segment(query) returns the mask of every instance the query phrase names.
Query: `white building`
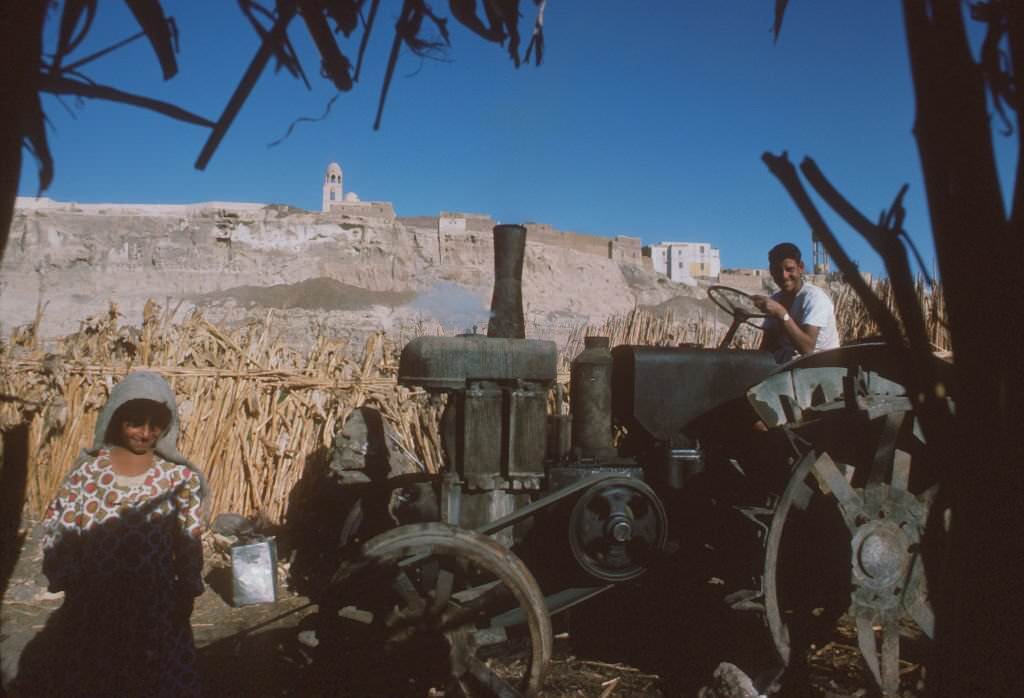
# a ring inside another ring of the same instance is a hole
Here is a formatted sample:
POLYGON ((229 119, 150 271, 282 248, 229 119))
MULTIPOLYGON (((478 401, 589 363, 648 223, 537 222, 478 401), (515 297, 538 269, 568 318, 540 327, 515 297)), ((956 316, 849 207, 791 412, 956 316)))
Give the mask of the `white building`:
POLYGON ((330 162, 324 174, 322 186, 322 213, 350 218, 355 217, 378 218, 390 221, 395 220, 395 213, 391 202, 373 201, 362 201, 354 191, 343 192, 343 172, 338 162, 330 162))
POLYGON ((339 164, 335 162, 331 162, 328 166, 325 173, 322 189, 322 212, 329 212, 334 204, 343 202, 343 174, 339 164))
POLYGON ((674 281, 694 286, 697 280, 717 280, 721 272, 720 251, 708 243, 702 242, 662 242, 648 247, 645 251, 651 256, 654 270, 664 274, 674 281))

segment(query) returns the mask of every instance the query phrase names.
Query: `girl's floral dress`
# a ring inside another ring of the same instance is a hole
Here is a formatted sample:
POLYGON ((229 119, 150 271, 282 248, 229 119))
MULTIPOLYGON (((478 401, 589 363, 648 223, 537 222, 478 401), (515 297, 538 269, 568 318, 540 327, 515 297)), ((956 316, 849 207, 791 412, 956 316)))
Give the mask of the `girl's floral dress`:
POLYGON ((61 696, 197 696, 200 692, 190 620, 191 602, 203 589, 199 475, 186 466, 158 458, 147 472, 133 479, 114 474, 107 449, 101 449, 98 456, 77 466, 66 478, 46 513, 43 569, 53 591, 65 590, 60 629, 62 663, 53 679, 62 685, 61 696))

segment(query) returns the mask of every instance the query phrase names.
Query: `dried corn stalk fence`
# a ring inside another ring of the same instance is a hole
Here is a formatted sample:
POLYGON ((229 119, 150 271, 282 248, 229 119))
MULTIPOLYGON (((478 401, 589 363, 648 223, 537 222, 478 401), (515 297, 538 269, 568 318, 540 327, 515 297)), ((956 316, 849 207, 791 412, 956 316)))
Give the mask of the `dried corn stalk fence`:
MULTIPOLYGON (((212 514, 230 511, 260 516, 275 524, 284 520, 293 492, 305 473, 326 467, 335 431, 358 405, 368 404, 380 410, 395 432, 398 448, 412 455, 427 472, 437 472, 443 463, 438 426, 442 406, 421 392, 396 385, 399 342, 383 334, 372 335, 362 347, 322 337, 306 354, 291 350, 275 338, 273 318, 231 331, 218 328, 196 312, 180 324, 172 321, 177 309, 163 310, 150 302, 141 328, 121 325, 116 308, 83 322, 79 332, 62 339, 57 353, 45 354, 36 347, 35 324, 17 330, 7 345, 0 344, 0 430, 28 423, 28 507, 38 516, 83 448, 92 443, 96 418, 114 383, 131 369, 146 368, 164 375, 176 392, 182 425, 181 451, 205 471, 212 489, 212 514)), ((582 350, 584 336, 608 336, 612 344, 717 346, 726 327, 705 316, 682 320, 637 309, 596 326, 581 325, 571 329, 559 357, 559 382, 568 383, 570 361, 582 350)), ((875 334, 878 330, 853 292, 844 287, 834 294, 841 337, 846 341, 875 334)), ((945 351, 950 347, 941 292, 931 293, 920 283, 918 291, 936 350, 945 351)), ((760 341, 759 331, 745 326, 738 334, 738 346, 752 348, 760 341)), ((874 288, 891 307, 892 293, 884 281, 874 288)), ((434 326, 419 328, 422 333, 440 334, 444 331, 434 326)))
POLYGON ((129 370, 144 368, 163 374, 177 394, 182 430, 179 449, 206 473, 212 490, 212 514, 228 511, 260 515, 275 523, 283 520, 293 489, 307 470, 325 467, 336 428, 360 404, 377 406, 396 430, 399 447, 411 452, 427 471, 439 469, 441 454, 436 425, 439 407, 428 405, 426 394, 396 386, 397 348, 384 334, 371 335, 362 348, 323 338, 305 355, 288 349, 274 338, 272 319, 228 333, 196 313, 180 324, 171 323, 174 313, 149 304, 141 329, 119 325, 115 306, 106 316, 86 320, 79 332, 62 340, 58 353, 45 355, 35 350, 33 332, 22 330, 1 355, 0 394, 17 398, 0 402, 0 430, 29 421, 27 504, 34 513, 41 513, 82 448, 92 444, 96 418, 114 383, 129 370))
MULTIPOLYGON (((952 349, 944 297, 941 284, 937 283, 932 288, 920 277, 915 284, 915 292, 924 317, 926 326, 933 351, 940 355, 949 356, 952 349)), ((844 342, 880 335, 880 330, 864 305, 851 287, 844 284, 833 295, 840 338, 844 342)), ((886 278, 872 283, 872 289, 885 305, 898 317, 894 295, 891 284, 886 278)))

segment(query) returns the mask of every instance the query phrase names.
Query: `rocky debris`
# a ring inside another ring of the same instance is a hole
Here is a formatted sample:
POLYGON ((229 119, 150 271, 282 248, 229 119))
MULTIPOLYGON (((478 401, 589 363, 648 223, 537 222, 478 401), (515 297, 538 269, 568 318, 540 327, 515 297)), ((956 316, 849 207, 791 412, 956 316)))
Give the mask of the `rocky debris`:
POLYGON ((756 690, 751 679, 738 667, 728 662, 721 662, 714 671, 710 685, 701 688, 698 694, 698 698, 762 698, 761 694, 756 690))
POLYGON ((211 524, 210 529, 212 533, 227 537, 232 536, 236 537, 252 535, 256 530, 256 523, 250 519, 240 514, 234 513, 225 513, 216 517, 211 524))
POLYGON ((376 306, 395 307, 404 305, 416 299, 416 293, 411 291, 372 291, 324 277, 317 277, 290 284, 276 284, 269 286, 241 286, 194 296, 188 299, 202 306, 212 306, 224 301, 231 300, 247 308, 258 307, 266 309, 329 311, 353 311, 366 310, 376 306))

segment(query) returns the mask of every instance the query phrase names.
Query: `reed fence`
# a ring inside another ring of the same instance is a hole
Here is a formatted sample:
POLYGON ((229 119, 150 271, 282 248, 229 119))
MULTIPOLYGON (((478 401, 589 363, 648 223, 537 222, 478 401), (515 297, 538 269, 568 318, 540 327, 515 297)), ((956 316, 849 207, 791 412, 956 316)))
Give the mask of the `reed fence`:
POLYGON ((0 402, 0 430, 28 421, 28 475, 26 499, 31 512, 41 513, 82 448, 92 443, 97 415, 117 379, 132 370, 144 368, 164 375, 177 395, 181 424, 180 450, 205 472, 210 484, 212 513, 234 511, 280 523, 289 505, 289 495, 305 471, 326 464, 335 431, 354 408, 366 403, 380 408, 397 434, 397 439, 429 472, 440 468, 440 445, 436 435, 437 408, 429 406, 426 394, 396 385, 398 347, 384 334, 371 335, 362 348, 321 337, 309 352, 297 353, 275 339, 272 314, 264 322, 231 331, 216 327, 197 312, 181 323, 171 323, 172 314, 149 304, 141 329, 120 325, 115 307, 105 316, 86 320, 80 331, 62 340, 56 353, 44 354, 33 347, 31 332, 22 331, 1 355, 0 394, 16 398, 0 402))
MULTIPOLYGON (((106 314, 84 320, 79 331, 62 339, 54 353, 40 350, 35 334, 42 308, 34 325, 18 329, 0 351, 0 432, 28 423, 27 507, 40 515, 82 449, 92 443, 97 415, 115 382, 129 371, 143 368, 163 374, 177 394, 181 425, 180 450, 206 473, 212 491, 211 514, 232 511, 278 523, 283 522, 294 489, 305 473, 324 468, 330 459, 334 433, 354 409, 366 403, 380 410, 393 432, 396 447, 413 456, 426 472, 439 472, 443 458, 438 429, 441 405, 421 390, 399 386, 396 381, 400 344, 413 335, 443 333, 437 326, 407 329, 394 337, 381 333, 371 335, 362 347, 321 336, 307 353, 292 350, 277 337, 272 312, 263 321, 230 330, 215 326, 196 311, 183 322, 173 322, 177 309, 163 309, 151 302, 146 306, 141 327, 123 325, 115 305, 106 314)), ((726 328, 702 314, 692 318, 662 317, 637 309, 596 326, 580 325, 570 330, 559 351, 559 382, 568 383, 570 361, 582 349, 584 336, 609 336, 612 344, 717 346, 726 328)), ((878 332, 856 297, 845 288, 835 294, 841 337, 846 341, 878 332)), ((941 294, 929 293, 923 286, 918 290, 936 349, 949 349, 941 294)), ((752 348, 761 340, 757 329, 746 328, 738 334, 738 346, 752 348)), ((880 283, 875 288, 890 305, 891 293, 880 283)))
MULTIPOLYGON (((926 328, 933 351, 947 356, 953 348, 949 332, 944 295, 941 284, 937 282, 933 288, 919 277, 915 283, 915 293, 924 317, 926 328)), ((844 283, 833 295, 840 338, 843 343, 853 340, 880 335, 880 329, 852 288, 844 283)), ((872 289, 885 305, 899 318, 892 286, 886 278, 872 283, 872 289)))

